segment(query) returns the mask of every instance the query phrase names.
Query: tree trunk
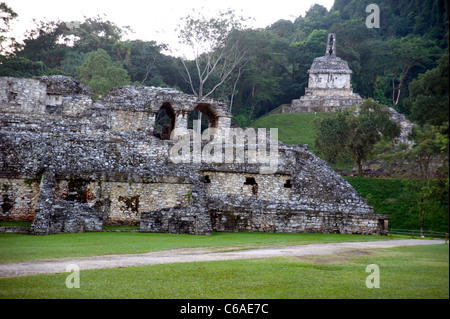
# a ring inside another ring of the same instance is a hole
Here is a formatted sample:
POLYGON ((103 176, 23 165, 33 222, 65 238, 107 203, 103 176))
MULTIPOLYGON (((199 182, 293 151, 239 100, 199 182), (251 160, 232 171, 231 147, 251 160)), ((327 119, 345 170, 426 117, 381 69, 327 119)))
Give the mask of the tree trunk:
POLYGON ((359 158, 357 159, 358 171, 358 177, 362 177, 362 162, 361 158, 359 158))
MULTIPOLYGON (((233 86, 230 102, 229 111, 231 113, 234 101, 235 91, 236 93, 236 87, 239 80, 242 74, 245 70, 244 71, 242 70, 243 66, 239 68, 238 74, 233 86)), ((245 67, 245 64, 244 65, 245 67)))
MULTIPOLYGON (((420 236, 423 237, 424 237, 424 217, 425 211, 423 207, 421 207, 420 210, 420 236)), ((422 197, 421 201, 423 206, 424 200, 424 198, 422 197)))
POLYGON ((413 64, 408 65, 406 71, 402 74, 401 78, 397 91, 397 96, 395 99, 395 86, 394 81, 395 75, 394 75, 392 83, 393 83, 393 108, 395 109, 397 106, 398 105, 402 87, 406 77, 408 73, 415 64, 416 63, 411 63, 413 64))
POLYGON ((392 79, 392 107, 395 108, 395 74, 392 79))

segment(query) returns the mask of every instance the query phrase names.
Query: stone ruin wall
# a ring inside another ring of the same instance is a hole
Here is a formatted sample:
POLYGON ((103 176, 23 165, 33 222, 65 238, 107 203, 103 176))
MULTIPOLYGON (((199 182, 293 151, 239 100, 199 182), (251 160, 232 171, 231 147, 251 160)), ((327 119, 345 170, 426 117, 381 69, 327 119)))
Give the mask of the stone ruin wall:
POLYGON ((69 233, 102 230, 103 225, 139 225, 142 231, 209 235, 214 231, 323 232, 375 234, 386 234, 388 216, 374 214, 372 209, 345 180, 328 167, 326 163, 310 153, 302 146, 289 146, 279 143, 279 164, 276 174, 260 174, 259 166, 250 164, 173 164, 169 157, 169 151, 176 141, 154 136, 155 114, 165 108, 171 119, 171 128, 187 128, 188 114, 196 109, 202 112, 211 127, 230 128, 231 118, 225 102, 209 99, 198 101, 195 97, 170 89, 128 86, 114 89, 102 101, 92 101, 90 90, 70 77, 52 76, 33 79, 0 78, 0 221, 32 221, 31 234, 69 233))
POLYGON ((33 181, 29 179, 5 178, 0 178, 0 211, 1 213, 0 218, 4 221, 10 221, 31 222, 34 217, 34 212, 36 208, 37 201, 39 197, 40 191, 39 183, 37 181, 33 181))

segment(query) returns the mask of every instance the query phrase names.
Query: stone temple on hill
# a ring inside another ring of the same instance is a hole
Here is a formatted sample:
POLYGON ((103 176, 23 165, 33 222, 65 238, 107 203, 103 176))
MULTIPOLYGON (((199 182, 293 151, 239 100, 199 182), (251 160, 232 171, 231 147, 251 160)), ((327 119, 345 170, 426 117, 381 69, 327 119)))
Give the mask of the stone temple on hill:
POLYGON ((336 56, 336 34, 330 33, 328 38, 325 56, 318 57, 314 60, 308 73, 309 75, 308 86, 305 90, 305 95, 299 99, 293 100, 290 106, 283 107, 282 113, 325 112, 361 104, 363 101, 359 94, 353 92, 351 85, 351 76, 352 72, 349 68, 347 62, 336 56))

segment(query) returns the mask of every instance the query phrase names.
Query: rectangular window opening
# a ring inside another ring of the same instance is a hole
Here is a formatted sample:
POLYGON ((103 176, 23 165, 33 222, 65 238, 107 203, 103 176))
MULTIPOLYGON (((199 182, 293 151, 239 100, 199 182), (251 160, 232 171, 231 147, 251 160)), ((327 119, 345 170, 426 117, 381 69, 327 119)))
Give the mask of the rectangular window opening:
POLYGON ((17 99, 18 93, 10 91, 8 93, 8 102, 15 102, 17 99))
POLYGON ((244 185, 255 185, 257 184, 255 178, 253 177, 246 177, 246 181, 245 181, 244 185))
POLYGON ((284 188, 292 188, 291 180, 289 179, 287 180, 286 181, 284 185, 284 188))

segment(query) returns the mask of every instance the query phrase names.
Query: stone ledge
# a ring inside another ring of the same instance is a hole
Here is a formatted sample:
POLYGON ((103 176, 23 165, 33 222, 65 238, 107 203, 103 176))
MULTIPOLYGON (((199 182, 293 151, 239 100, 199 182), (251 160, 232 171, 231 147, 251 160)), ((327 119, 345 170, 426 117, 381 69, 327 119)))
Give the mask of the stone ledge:
POLYGON ((20 226, 0 226, 0 234, 30 234, 30 227, 20 226))

